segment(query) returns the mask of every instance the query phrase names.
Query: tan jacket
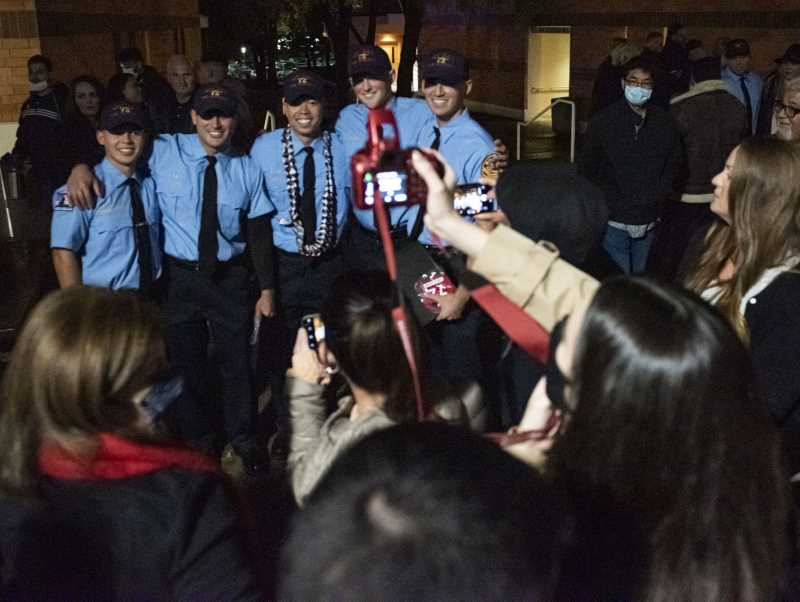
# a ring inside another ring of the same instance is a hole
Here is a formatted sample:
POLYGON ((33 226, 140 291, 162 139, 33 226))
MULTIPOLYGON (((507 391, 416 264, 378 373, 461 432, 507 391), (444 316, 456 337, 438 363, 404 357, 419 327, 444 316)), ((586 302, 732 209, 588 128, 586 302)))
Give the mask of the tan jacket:
POLYGON ((558 252, 546 245, 534 242, 510 228, 500 225, 492 232, 483 250, 474 260, 471 270, 495 285, 507 297, 523 309, 549 331, 561 319, 572 312, 574 308, 591 300, 599 286, 598 281, 558 257, 558 252))
POLYGON ((289 402, 292 431, 288 464, 293 492, 297 501, 301 506, 339 455, 353 444, 375 431, 398 424, 378 408, 363 414, 351 421, 350 416, 354 401, 349 395, 338 400, 338 409, 327 417, 323 386, 287 376, 286 386, 289 402))
MULTIPOLYGON (((373 432, 396 425, 395 421, 378 408, 366 412, 351 421, 350 414, 354 404, 353 398, 349 395, 339 398, 337 410, 327 417, 323 386, 287 376, 286 387, 289 404, 292 431, 288 464, 292 489, 298 504, 302 506, 315 487, 334 462, 345 450, 373 432)), ((463 403, 448 390, 443 389, 438 383, 434 383, 429 398, 435 400, 434 409, 440 418, 449 423, 468 426, 468 418, 463 403)))

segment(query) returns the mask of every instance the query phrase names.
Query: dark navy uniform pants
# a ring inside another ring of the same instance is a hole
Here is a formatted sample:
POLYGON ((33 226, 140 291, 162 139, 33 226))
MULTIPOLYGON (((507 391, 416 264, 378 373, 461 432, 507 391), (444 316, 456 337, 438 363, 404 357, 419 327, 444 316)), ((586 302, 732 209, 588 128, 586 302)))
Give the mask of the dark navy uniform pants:
POLYGON ((182 374, 185 380, 185 393, 177 403, 175 418, 179 435, 187 441, 199 443, 213 441, 219 430, 218 425, 222 421, 225 436, 239 454, 247 452, 254 443, 256 408, 252 395, 249 368, 248 338, 252 327, 252 314, 248 300, 248 268, 238 261, 220 264, 213 273, 199 271, 168 257, 168 280, 165 310, 167 322, 167 341, 172 368, 182 374), (212 339, 215 352, 209 357, 209 344, 212 339))

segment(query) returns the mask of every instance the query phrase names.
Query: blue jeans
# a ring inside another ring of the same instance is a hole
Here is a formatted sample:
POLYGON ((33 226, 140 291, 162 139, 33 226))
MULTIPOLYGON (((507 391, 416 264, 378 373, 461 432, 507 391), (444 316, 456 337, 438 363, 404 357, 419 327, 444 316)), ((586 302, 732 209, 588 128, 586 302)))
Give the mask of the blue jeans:
POLYGON ((645 269, 650 248, 654 238, 655 228, 648 231, 646 235, 640 238, 633 238, 624 230, 607 224, 603 240, 603 247, 620 267, 626 275, 642 273, 645 269))

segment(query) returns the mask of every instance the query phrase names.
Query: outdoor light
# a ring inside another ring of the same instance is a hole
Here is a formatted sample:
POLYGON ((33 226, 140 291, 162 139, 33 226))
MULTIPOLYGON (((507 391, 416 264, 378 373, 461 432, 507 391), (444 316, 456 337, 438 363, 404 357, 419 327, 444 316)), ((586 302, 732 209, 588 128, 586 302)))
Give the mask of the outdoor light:
POLYGON ((246 46, 242 46, 240 49, 242 55, 246 54, 247 50, 246 46))

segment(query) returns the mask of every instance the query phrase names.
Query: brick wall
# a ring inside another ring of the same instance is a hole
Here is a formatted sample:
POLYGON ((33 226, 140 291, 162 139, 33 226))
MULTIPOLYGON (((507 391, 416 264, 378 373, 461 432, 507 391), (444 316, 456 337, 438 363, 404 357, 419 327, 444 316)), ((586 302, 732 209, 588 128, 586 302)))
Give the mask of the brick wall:
POLYGON ((447 47, 461 52, 469 60, 473 85, 469 100, 511 109, 520 113, 524 110, 527 72, 527 45, 528 21, 512 18, 507 2, 486 3, 466 11, 458 2, 430 2, 426 7, 426 13, 419 46, 419 53, 423 54, 438 47, 447 47))
POLYGON ((0 2, 0 122, 14 121, 18 119, 20 107, 28 95, 27 70, 27 58, 41 51, 34 10, 35 4, 33 0, 5 0, 0 2))
POLYGON ((420 52, 439 46, 447 46, 464 52, 474 67, 473 76, 475 83, 472 99, 520 112, 524 110, 526 101, 527 49, 528 32, 538 26, 567 26, 571 27, 570 95, 577 99, 581 116, 586 115, 597 66, 607 56, 610 39, 628 34, 629 38, 641 44, 649 31, 658 30, 674 22, 681 22, 686 26, 690 37, 702 40, 707 49, 713 49, 719 37, 742 37, 752 42, 754 70, 766 75, 774 66, 773 61, 791 43, 800 41, 800 7, 781 0, 668 0, 656 3, 651 0, 549 0, 545 3, 532 3, 500 1, 485 6, 466 0, 430 0, 426 6, 426 15, 420 45, 420 52))
POLYGON ((65 83, 78 75, 90 73, 105 81, 116 72, 115 54, 121 47, 133 43, 140 48, 148 61, 162 72, 170 55, 182 49, 191 59, 199 58, 201 50, 197 0, 91 0, 0 0, 0 122, 17 121, 20 107, 28 95, 26 59, 35 54, 44 53, 54 61, 54 78, 65 83))

